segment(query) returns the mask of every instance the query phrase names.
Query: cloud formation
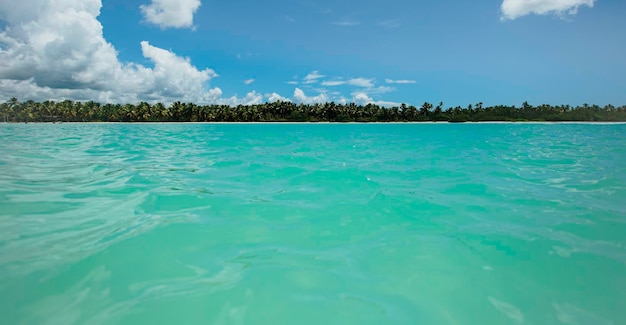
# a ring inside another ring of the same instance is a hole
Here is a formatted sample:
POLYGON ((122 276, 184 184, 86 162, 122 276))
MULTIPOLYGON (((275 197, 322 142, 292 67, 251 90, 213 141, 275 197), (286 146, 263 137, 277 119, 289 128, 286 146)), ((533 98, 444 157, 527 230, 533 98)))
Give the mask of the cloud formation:
POLYGON ((332 80, 330 81, 323 81, 321 84, 322 86, 331 87, 345 85, 346 83, 346 81, 338 80, 332 80))
MULTIPOLYGON (((252 91, 243 97, 233 96, 225 99, 221 89, 217 87, 209 88, 209 82, 219 76, 213 69, 193 65, 190 59, 146 41, 137 44, 149 66, 131 62, 120 62, 116 48, 104 38, 103 27, 97 18, 102 7, 102 0, 21 0, 0 2, 0 17, 6 25, 0 30, 0 98, 16 97, 22 100, 62 100, 67 99, 83 101, 93 100, 102 103, 136 103, 140 101, 170 103, 177 101, 210 104, 245 105, 277 100, 311 104, 344 98, 339 94, 330 94, 324 89, 316 89, 317 96, 307 96, 302 89, 296 87, 291 100, 276 93, 262 94, 252 91)), ((346 79, 340 78, 339 83, 355 87, 370 94, 387 92, 393 88, 383 86, 377 87, 373 78, 358 78, 346 79)), ((312 86, 321 84, 325 76, 317 71, 313 71, 300 80, 292 80, 302 85, 308 92, 312 86)), ((249 79, 243 82, 251 85, 255 80, 249 79)))
POLYGON ((371 79, 365 78, 351 78, 353 79, 345 80, 336 80, 324 81, 320 84, 323 86, 331 87, 335 86, 348 85, 367 88, 371 88, 374 87, 374 80, 376 79, 370 78, 371 79))
MULTIPOLYGON (((349 78, 336 77, 329 80, 323 80, 326 76, 315 70, 304 77, 301 82, 294 80, 287 82, 290 84, 302 84, 304 89, 308 91, 315 91, 320 92, 318 96, 311 97, 307 96, 302 89, 296 88, 293 96, 294 102, 308 104, 329 101, 333 101, 339 103, 347 103, 349 100, 344 97, 340 92, 334 91, 327 91, 327 89, 313 87, 318 84, 323 87, 329 87, 348 86, 354 89, 352 101, 358 104, 366 104, 370 103, 385 106, 398 106, 399 103, 387 101, 376 101, 369 96, 372 95, 379 95, 397 90, 392 87, 383 85, 378 86, 375 78, 367 78, 361 77, 353 78, 349 78)), ((412 80, 396 80, 386 79, 386 83, 391 84, 416 83, 412 80)))
POLYGON ((353 102, 358 105, 362 105, 373 104, 386 107, 396 107, 401 105, 401 103, 394 102, 388 101, 376 101, 371 98, 367 93, 363 92, 356 92, 352 94, 353 96, 353 102))
POLYGON ((385 79, 385 82, 389 84, 414 84, 417 82, 414 80, 399 80, 385 79))
POLYGON ((366 88, 370 88, 374 87, 374 80, 373 78, 369 79, 365 78, 355 78, 348 80, 347 84, 354 86, 366 88))
POLYGON ((317 71, 312 71, 312 72, 308 74, 304 77, 303 82, 305 84, 310 84, 318 82, 318 79, 324 78, 325 76, 326 75, 322 75, 317 71))
POLYGON ((565 14, 571 15, 576 14, 579 7, 584 6, 593 7, 595 0, 503 0, 501 6, 502 20, 512 20, 531 14, 544 15, 548 14, 567 15, 565 14))
POLYGON ((251 79, 244 80, 244 84, 249 85, 255 82, 255 79, 253 78, 249 78, 251 79))
POLYGON ((324 103, 329 101, 329 97, 324 93, 319 94, 318 96, 314 96, 310 97, 305 95, 304 91, 299 88, 295 88, 293 98, 296 103, 310 104, 319 103, 324 103))
POLYGON ((97 19, 102 5, 101 0, 60 0, 54 1, 38 0, 0 1, 0 17, 8 24, 0 33, 0 97, 40 100, 60 100, 65 99, 98 101, 104 103, 110 102, 129 103, 141 101, 169 103, 175 101, 195 102, 199 104, 214 103, 236 104, 260 101, 259 94, 252 92, 241 98, 233 97, 224 99, 220 88, 207 89, 207 83, 217 75, 211 68, 200 69, 194 66, 188 58, 181 57, 172 52, 155 46, 146 41, 140 43, 143 56, 153 64, 152 68, 134 63, 123 63, 119 61, 115 48, 104 39, 102 26, 97 19))
POLYGON ((159 26, 164 29, 169 28, 187 28, 193 26, 193 17, 195 12, 197 11, 201 4, 201 0, 151 0, 151 3, 147 5, 141 5, 140 9, 146 21, 159 26))
POLYGON ((263 96, 255 91, 247 93, 245 97, 241 98, 234 96, 226 99, 222 99, 218 101, 219 103, 231 106, 244 105, 255 105, 263 103, 263 96))
POLYGON ((280 95, 274 92, 275 93, 270 94, 266 94, 265 97, 267 97, 267 102, 273 103, 274 102, 280 101, 285 102, 291 102, 291 100, 280 95))

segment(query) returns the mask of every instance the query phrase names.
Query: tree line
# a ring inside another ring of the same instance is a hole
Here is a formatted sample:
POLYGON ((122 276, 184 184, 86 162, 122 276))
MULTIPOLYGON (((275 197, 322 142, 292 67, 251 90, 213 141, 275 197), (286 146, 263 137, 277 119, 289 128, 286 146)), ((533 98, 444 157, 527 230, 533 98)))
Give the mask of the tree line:
POLYGON ((601 106, 585 104, 581 106, 560 105, 560 106, 545 105, 534 106, 524 102, 520 107, 501 105, 486 107, 479 103, 465 107, 460 106, 444 108, 442 102, 435 106, 427 101, 419 107, 403 105, 392 107, 383 107, 374 104, 358 105, 354 103, 338 104, 333 102, 312 104, 300 104, 282 101, 252 105, 197 105, 193 103, 175 102, 168 106, 161 103, 152 104, 145 102, 134 104, 102 104, 92 101, 85 102, 66 100, 58 102, 52 101, 37 102, 30 100, 22 102, 14 97, 0 105, 0 121, 9 122, 399 122, 442 121, 455 122, 480 121, 626 121, 626 106, 616 107, 612 105, 601 106))

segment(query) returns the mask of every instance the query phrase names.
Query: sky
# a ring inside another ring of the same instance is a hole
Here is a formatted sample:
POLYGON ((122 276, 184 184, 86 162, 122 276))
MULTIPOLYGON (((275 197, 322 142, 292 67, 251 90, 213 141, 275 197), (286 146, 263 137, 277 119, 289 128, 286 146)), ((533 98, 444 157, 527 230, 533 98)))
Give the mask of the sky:
POLYGON ((225 105, 254 104, 281 100, 299 103, 336 102, 373 103, 386 106, 444 102, 445 107, 482 103, 486 105, 559 104, 626 105, 626 0, 447 0, 429 1, 407 0, 93 0, 20 0, 0 2, 0 102, 15 97, 21 100, 92 100, 104 103, 170 102, 177 101, 225 105))

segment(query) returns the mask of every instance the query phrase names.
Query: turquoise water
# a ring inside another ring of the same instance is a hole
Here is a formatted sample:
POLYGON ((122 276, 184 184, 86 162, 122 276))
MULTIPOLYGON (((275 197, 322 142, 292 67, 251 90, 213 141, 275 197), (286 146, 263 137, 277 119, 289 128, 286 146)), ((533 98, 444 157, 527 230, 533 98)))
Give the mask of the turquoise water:
POLYGON ((612 324, 626 324, 626 125, 546 124, 241 124, 0 124, 0 322, 4 324, 284 324, 612 324))

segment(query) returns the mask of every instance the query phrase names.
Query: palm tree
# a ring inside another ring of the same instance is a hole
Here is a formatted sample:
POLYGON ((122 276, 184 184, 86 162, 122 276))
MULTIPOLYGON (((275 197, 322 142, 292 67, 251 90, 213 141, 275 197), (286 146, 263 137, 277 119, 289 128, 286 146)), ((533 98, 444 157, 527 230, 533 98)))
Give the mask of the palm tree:
POLYGON ((433 107, 433 106, 431 103, 425 102, 424 103, 420 108, 420 115, 424 116, 422 117, 426 117, 429 115, 430 111, 433 107))

